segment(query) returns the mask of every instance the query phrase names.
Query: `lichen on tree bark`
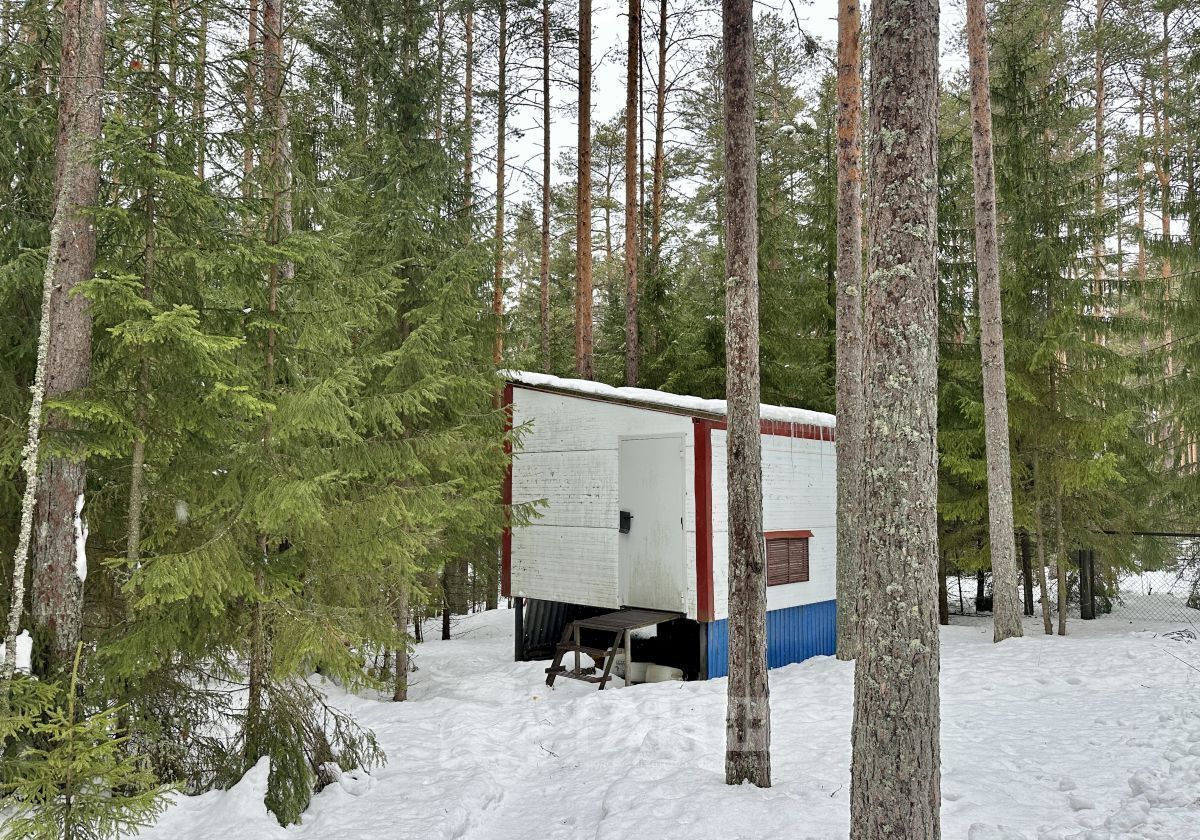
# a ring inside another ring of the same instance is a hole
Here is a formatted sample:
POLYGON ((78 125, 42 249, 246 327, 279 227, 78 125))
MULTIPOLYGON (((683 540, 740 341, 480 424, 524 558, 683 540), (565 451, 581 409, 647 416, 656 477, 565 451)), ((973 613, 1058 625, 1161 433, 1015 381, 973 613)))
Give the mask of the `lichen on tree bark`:
POLYGON ((836 394, 838 422, 836 448, 837 470, 837 657, 844 660, 853 658, 860 571, 857 551, 861 457, 862 387, 862 274, 861 117, 862 95, 861 60, 861 15, 858 0, 839 0, 838 23, 837 109, 837 193, 836 394))
POLYGON ((937 217, 938 3, 934 0, 878 0, 872 5, 869 172, 869 203, 872 209, 864 303, 864 407, 861 538, 862 594, 855 673, 850 837, 931 840, 940 837, 939 648, 937 617, 937 301, 936 228, 937 217))
POLYGON ((757 209, 753 11, 751 0, 722 0, 726 182, 726 385, 728 412, 727 463, 729 572, 726 782, 732 785, 747 781, 760 787, 770 787, 770 720, 766 652, 766 581, 762 521, 757 249, 757 209))
POLYGON ((1018 601, 1005 358, 1001 304, 990 83, 984 0, 967 0, 967 31, 970 62, 973 166, 975 193, 975 229, 983 392, 990 547, 993 576, 994 641, 1023 635, 1018 601))

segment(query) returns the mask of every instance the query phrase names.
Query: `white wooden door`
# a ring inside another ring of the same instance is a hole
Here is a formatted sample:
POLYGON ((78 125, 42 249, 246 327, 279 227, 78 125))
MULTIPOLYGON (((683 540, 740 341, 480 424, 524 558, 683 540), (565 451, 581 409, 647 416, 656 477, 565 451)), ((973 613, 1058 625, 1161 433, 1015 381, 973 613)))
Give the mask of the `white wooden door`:
POLYGON ((657 436, 653 437, 622 437, 619 442, 619 464, 618 493, 620 510, 631 514, 629 533, 619 534, 619 589, 622 605, 635 607, 685 612, 686 584, 686 554, 684 530, 684 438, 680 436, 657 436))

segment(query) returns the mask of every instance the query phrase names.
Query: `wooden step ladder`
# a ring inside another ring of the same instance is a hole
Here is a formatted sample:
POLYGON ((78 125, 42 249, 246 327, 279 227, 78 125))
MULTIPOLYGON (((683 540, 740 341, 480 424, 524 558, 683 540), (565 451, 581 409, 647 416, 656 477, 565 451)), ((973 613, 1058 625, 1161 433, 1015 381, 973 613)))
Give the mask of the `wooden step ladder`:
POLYGON ((602 690, 611 678, 612 667, 618 653, 623 653, 627 669, 630 658, 632 631, 681 618, 681 613, 636 609, 624 609, 618 611, 571 622, 566 625, 561 639, 556 647, 556 653, 551 667, 547 668, 546 685, 552 687, 558 675, 591 683, 598 683, 598 689, 602 690), (585 646, 582 642, 582 633, 584 629, 611 635, 611 644, 604 648, 585 646), (596 667, 582 668, 580 654, 587 654, 604 666, 601 676, 595 676, 596 667), (574 653, 574 668, 569 670, 561 662, 568 653, 574 653))

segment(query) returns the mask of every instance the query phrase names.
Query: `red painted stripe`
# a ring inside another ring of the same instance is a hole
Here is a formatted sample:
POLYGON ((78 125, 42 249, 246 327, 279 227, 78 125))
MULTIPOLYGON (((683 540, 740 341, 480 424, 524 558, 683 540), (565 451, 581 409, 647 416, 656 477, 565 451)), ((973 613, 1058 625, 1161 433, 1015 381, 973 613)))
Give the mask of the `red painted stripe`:
MULTIPOLYGON (((835 442, 836 438, 836 430, 830 427, 776 420, 760 420, 760 431, 761 435, 777 436, 835 442)), ((711 429, 727 430, 727 421, 707 421, 711 429)))
POLYGON ((513 383, 505 383, 503 402, 505 413, 505 425, 504 448, 508 461, 502 491, 505 524, 502 535, 502 552, 501 591, 503 596, 511 597, 512 542, 511 515, 513 473, 512 468, 512 454, 513 450, 511 433, 513 428, 513 383))
POLYGON ((714 422, 694 417, 694 442, 695 468, 694 472, 696 543, 697 617, 700 622, 712 622, 714 615, 713 580, 713 551, 711 430, 714 422))

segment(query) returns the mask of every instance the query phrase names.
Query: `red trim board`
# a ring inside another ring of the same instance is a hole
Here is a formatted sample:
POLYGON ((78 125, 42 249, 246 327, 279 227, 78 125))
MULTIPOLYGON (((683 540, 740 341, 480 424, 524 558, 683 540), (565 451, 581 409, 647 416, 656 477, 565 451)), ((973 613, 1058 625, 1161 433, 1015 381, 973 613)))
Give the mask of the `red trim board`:
POLYGON ((512 542, 511 513, 513 476, 512 465, 512 456, 513 402, 514 396, 512 383, 505 383, 503 401, 505 415, 504 438, 504 450, 508 459, 502 490, 502 502, 504 506, 505 524, 502 535, 501 593, 506 597, 511 597, 512 542))
MULTIPOLYGON (((763 435, 788 437, 832 442, 836 442, 836 432, 834 428, 810 424, 796 423, 788 421, 760 420, 760 433, 763 435)), ((727 430, 727 420, 708 421, 711 429, 727 430)))
POLYGON ((694 417, 694 480, 696 552, 697 619, 702 622, 712 621, 714 616, 713 580, 712 505, 712 478, 711 433, 713 421, 694 417))
POLYGON ((810 530, 780 530, 776 531, 764 531, 764 540, 781 539, 790 539, 811 538, 813 535, 810 530))

